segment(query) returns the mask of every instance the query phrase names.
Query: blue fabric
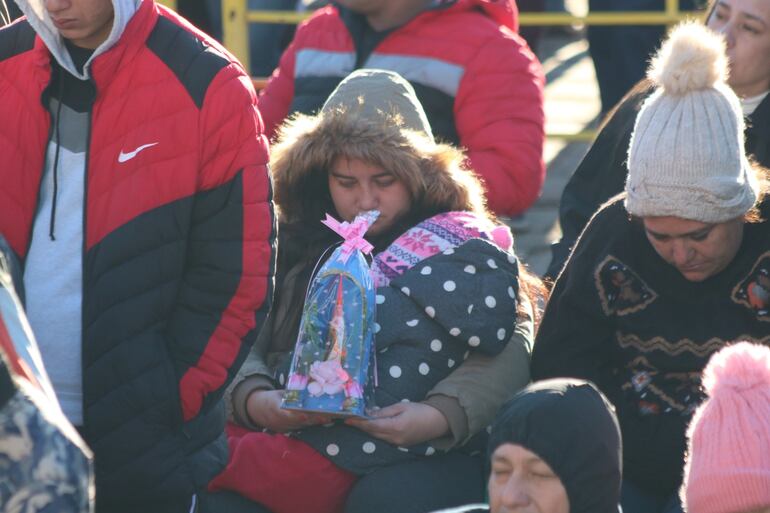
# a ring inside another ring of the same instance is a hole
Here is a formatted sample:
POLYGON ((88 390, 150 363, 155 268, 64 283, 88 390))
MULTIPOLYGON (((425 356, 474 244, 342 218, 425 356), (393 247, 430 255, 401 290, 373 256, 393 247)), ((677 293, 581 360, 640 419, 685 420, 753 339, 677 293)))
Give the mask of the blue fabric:
POLYGON ((91 511, 91 470, 90 455, 62 414, 42 365, 35 341, 26 324, 22 307, 15 295, 9 274, 6 255, 0 246, 0 336, 3 340, 0 346, 0 507, 4 512, 47 513, 86 513, 91 511), (13 364, 18 362, 26 370, 16 375, 13 364))
POLYGON ((89 488, 91 465, 87 457, 42 411, 45 405, 35 403, 29 395, 20 391, 0 411, 0 504, 6 507, 5 511, 23 511, 27 513, 86 513, 90 511, 89 488))
POLYGON ((453 452, 447 454, 383 468, 363 477, 355 484, 348 497, 343 513, 424 513, 471 503, 483 502, 485 485, 483 471, 483 459, 480 455, 474 456, 453 452))
MULTIPOLYGON (((651 26, 592 26, 588 28, 588 37, 590 52, 595 68, 600 90, 602 112, 606 113, 640 80, 644 77, 649 59, 658 47, 666 29, 664 26, 651 26)), ((626 11, 661 11, 665 8, 663 0, 589 0, 589 12, 626 11)), ((684 11, 692 10, 698 2, 693 0, 680 0, 680 9, 684 11)))

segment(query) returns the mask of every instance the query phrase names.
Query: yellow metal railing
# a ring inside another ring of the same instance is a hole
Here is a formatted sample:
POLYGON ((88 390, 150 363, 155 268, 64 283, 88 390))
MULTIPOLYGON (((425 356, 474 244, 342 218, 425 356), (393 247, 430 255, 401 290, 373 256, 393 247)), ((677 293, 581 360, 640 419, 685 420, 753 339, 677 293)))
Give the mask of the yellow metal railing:
MULTIPOLYGON (((672 25, 685 19, 701 17, 701 11, 679 11, 679 0, 665 0, 664 11, 654 12, 595 12, 582 16, 578 16, 566 13, 523 13, 519 15, 519 25, 524 26, 610 25, 672 25)), ((253 11, 247 9, 247 0, 222 0, 223 44, 240 59, 246 69, 250 68, 248 33, 248 24, 253 23, 296 24, 308 18, 313 13, 284 11, 253 11)), ((574 141, 591 141, 595 135, 595 131, 584 131, 577 133, 548 133, 547 137, 574 141)), ((265 85, 265 78, 254 78, 255 86, 265 85)), ((167 5, 175 4, 176 0, 160 0, 167 5)))
POLYGON ((159 3, 174 10, 176 10, 177 6, 177 1, 175 0, 155 0, 159 3))

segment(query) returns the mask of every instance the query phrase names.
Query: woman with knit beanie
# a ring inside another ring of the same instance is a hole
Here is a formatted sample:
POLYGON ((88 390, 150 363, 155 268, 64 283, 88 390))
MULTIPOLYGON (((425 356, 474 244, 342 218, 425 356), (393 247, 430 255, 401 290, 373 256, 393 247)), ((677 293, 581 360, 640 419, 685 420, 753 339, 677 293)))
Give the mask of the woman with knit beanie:
POLYGON ((741 342, 725 348, 713 355, 704 371, 703 382, 708 398, 697 410, 688 430, 688 449, 684 480, 680 493, 687 513, 770 513, 770 347, 741 342))
POLYGON ((518 265, 508 227, 499 225, 483 204, 480 182, 464 165, 461 151, 435 141, 424 112, 411 85, 395 73, 379 70, 358 70, 341 82, 316 116, 299 115, 284 125, 270 158, 280 219, 276 296, 271 316, 235 383, 232 400, 236 425, 229 429, 231 456, 227 469, 212 484, 212 489, 236 491, 276 513, 317 512, 347 512, 427 511, 483 498, 482 458, 452 449, 488 426, 501 403, 528 381, 528 348, 532 340, 533 298, 528 293, 539 284, 518 265), (359 213, 375 209, 381 214, 365 236, 373 245, 372 277, 377 288, 376 322, 376 406, 371 420, 336 420, 284 410, 280 406, 289 353, 294 349, 307 286, 314 268, 340 239, 320 223, 326 213, 349 222, 359 213))
POLYGON ((680 512, 676 491, 681 481, 686 427, 694 410, 703 399, 699 377, 710 355, 737 338, 770 345, 770 223, 761 219, 759 212, 768 184, 745 154, 743 116, 738 98, 728 86, 724 39, 700 24, 690 23, 676 27, 653 61, 648 74, 656 88, 639 110, 628 151, 628 177, 624 193, 607 204, 592 218, 556 283, 539 331, 533 353, 532 374, 534 379, 568 376, 592 380, 615 405, 624 439, 624 478, 622 498, 624 513, 680 512))
MULTIPOLYGON (((742 112, 745 118, 746 153, 762 166, 770 167, 770 59, 770 3, 766 0, 710 0, 705 25, 725 37, 730 70, 727 83, 740 99, 742 112)), ((643 103, 656 89, 655 84, 645 78, 632 89, 605 119, 596 139, 566 185, 561 198, 558 214, 563 238, 552 246, 553 257, 545 276, 553 279, 557 277, 577 239, 591 217, 604 203, 623 190, 628 170, 626 165, 628 144, 633 130, 635 119, 643 103)))

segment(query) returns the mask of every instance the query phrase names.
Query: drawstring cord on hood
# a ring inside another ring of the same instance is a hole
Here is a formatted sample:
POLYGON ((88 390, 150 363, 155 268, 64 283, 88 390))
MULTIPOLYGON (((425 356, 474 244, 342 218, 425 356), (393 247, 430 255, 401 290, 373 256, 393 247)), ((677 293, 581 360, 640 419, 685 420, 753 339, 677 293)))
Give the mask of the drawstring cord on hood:
POLYGON ((50 220, 49 223, 49 237, 51 241, 55 241, 55 219, 57 202, 58 186, 58 167, 60 148, 61 144, 60 137, 60 121, 64 92, 64 80, 63 71, 57 66, 59 82, 59 87, 58 102, 55 120, 54 137, 56 146, 55 151, 53 170, 53 191, 50 220))

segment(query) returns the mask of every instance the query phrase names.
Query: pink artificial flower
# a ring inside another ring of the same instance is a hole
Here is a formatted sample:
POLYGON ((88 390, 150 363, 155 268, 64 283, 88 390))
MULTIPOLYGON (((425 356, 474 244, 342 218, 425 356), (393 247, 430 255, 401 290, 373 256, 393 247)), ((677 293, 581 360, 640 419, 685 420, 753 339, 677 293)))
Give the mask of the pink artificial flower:
POLYGON ((310 378, 313 380, 308 386, 308 390, 314 397, 323 394, 334 395, 342 391, 345 385, 350 379, 349 374, 345 371, 337 360, 328 360, 326 361, 317 361, 312 364, 309 373, 310 378))
POLYGON ((303 390, 306 388, 308 381, 308 377, 293 372, 290 376, 286 386, 286 390, 303 390))
POLYGON ((361 386, 358 382, 354 380, 350 380, 345 386, 346 397, 359 398, 363 398, 363 390, 361 386))
POLYGON ((323 394, 323 388, 318 382, 314 381, 308 385, 307 389, 310 394, 315 397, 319 396, 323 394))

